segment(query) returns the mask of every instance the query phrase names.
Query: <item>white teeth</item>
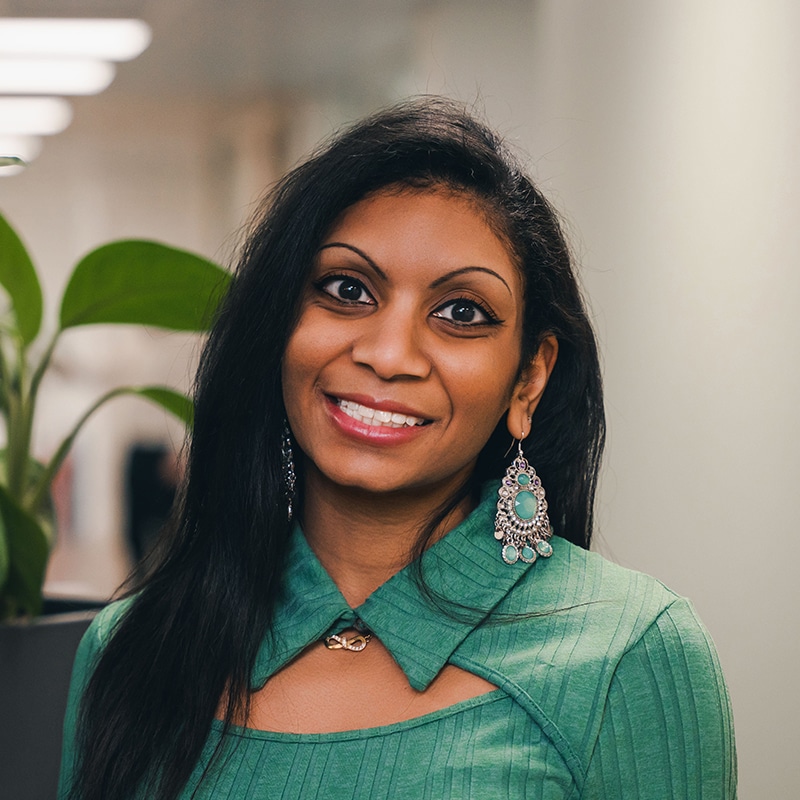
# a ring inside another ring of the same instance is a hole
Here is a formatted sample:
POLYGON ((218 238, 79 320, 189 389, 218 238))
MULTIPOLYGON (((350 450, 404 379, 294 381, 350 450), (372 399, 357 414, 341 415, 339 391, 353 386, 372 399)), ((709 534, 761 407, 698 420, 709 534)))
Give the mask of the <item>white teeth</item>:
POLYGON ((338 405, 347 415, 367 425, 398 428, 423 425, 424 419, 393 412, 375 409, 348 400, 339 400, 338 405))

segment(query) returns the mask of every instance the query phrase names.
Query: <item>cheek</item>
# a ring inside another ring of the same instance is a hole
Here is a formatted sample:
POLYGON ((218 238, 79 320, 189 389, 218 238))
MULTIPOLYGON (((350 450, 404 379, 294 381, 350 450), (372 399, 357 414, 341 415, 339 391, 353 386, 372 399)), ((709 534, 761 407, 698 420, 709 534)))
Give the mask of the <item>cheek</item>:
POLYGON ((289 338, 283 358, 282 367, 284 378, 297 374, 312 371, 324 357, 325 345, 331 341, 330 331, 321 322, 319 314, 315 313, 314 307, 307 307, 301 314, 292 333, 289 338))
POLYGON ((304 311, 289 339, 282 362, 282 385, 284 404, 291 429, 300 443, 312 435, 314 425, 318 423, 312 413, 317 396, 316 389, 326 369, 338 359, 347 346, 342 337, 341 326, 331 325, 323 315, 315 313, 316 309, 312 306, 304 311))
POLYGON ((469 358, 452 365, 448 371, 451 377, 449 383, 449 394, 453 403, 453 411, 456 416, 462 416, 482 431, 492 431, 509 406, 517 372, 517 361, 515 356, 508 358, 493 352, 482 356, 469 358))
POLYGON ((291 417, 295 409, 302 404, 304 392, 303 387, 307 389, 315 368, 314 357, 313 337, 309 335, 309 330, 300 323, 290 337, 282 362, 282 380, 284 404, 287 412, 291 417))

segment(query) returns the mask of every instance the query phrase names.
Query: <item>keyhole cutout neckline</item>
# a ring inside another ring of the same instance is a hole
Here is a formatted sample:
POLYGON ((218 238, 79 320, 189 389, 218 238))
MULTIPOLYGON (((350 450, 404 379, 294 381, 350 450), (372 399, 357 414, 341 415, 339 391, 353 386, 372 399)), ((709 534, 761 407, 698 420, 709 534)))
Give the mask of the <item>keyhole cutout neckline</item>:
POLYGON ((498 688, 487 680, 453 665, 446 665, 423 691, 411 687, 405 674, 379 639, 373 639, 368 652, 331 652, 321 643, 315 643, 307 648, 295 659, 271 677, 261 689, 254 693, 250 718, 244 727, 264 732, 307 735, 340 733, 392 726, 458 707, 461 703, 496 692, 498 688))
MULTIPOLYGON (((425 584, 434 595, 453 602, 454 613, 448 614, 431 602, 419 588, 416 571, 406 566, 379 587, 356 609, 351 608, 308 544, 298 524, 293 530, 283 596, 277 607, 272 633, 264 639, 256 660, 253 676, 254 702, 281 695, 289 697, 296 713, 280 719, 269 717, 263 724, 274 730, 280 724, 287 730, 298 730, 304 714, 296 708, 305 682, 307 702, 339 704, 347 687, 337 670, 358 671, 385 668, 396 696, 406 702, 407 712, 392 703, 372 721, 351 714, 347 722, 369 727, 420 717, 497 690, 490 681, 449 663, 453 653, 533 566, 521 561, 509 566, 499 556, 493 528, 497 485, 493 481, 484 487, 481 501, 471 514, 424 553, 421 566, 425 584), (359 653, 331 652, 324 649, 323 636, 351 627, 358 618, 375 634, 368 648, 359 653), (324 666, 337 672, 313 683, 318 658, 324 658, 324 666), (374 648, 379 655, 374 665, 368 651, 374 648), (369 660, 359 668, 355 659, 369 660), (299 684, 293 690, 290 682, 296 678, 299 684)), ((356 704, 359 697, 347 695, 356 704)), ((329 719, 325 729, 333 729, 329 719)), ((338 730, 346 730, 339 721, 338 730)))

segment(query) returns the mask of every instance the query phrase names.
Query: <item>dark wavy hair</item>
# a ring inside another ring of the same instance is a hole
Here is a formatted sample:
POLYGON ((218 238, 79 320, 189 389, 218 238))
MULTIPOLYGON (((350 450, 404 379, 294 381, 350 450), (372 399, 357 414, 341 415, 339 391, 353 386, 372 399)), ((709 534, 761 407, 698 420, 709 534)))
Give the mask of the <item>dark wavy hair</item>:
MULTIPOLYGON (((287 175, 272 189, 243 249, 234 280, 203 351, 195 388, 196 416, 188 451, 187 476, 174 511, 170 536, 158 563, 140 586, 96 666, 82 701, 73 797, 83 800, 122 800, 140 792, 164 800, 178 797, 197 763, 216 713, 222 707, 226 729, 249 710, 250 678, 259 645, 270 634, 276 600, 281 589, 290 531, 281 466, 281 443, 284 415, 281 381, 281 362, 315 254, 327 230, 344 210, 370 193, 393 184, 421 187, 443 186, 474 198, 515 257, 523 275, 525 295, 521 370, 536 353, 543 336, 553 333, 559 341, 558 359, 534 418, 527 453, 546 486, 551 520, 557 533, 582 547, 589 547, 595 486, 604 438, 604 418, 597 348, 557 216, 495 134, 458 105, 438 98, 423 98, 391 107, 347 129, 287 175)), ((509 438, 502 421, 481 453, 473 482, 503 474, 509 438)))

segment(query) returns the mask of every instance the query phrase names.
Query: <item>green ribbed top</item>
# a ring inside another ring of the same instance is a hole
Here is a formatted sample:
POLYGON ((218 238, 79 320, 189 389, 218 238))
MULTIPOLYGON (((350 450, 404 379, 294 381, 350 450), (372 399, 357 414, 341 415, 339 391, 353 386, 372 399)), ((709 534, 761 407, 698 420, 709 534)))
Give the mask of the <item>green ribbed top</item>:
MULTIPOLYGON (((730 800, 736 797, 736 762, 729 700, 713 643, 689 604, 652 578, 617 566, 555 537, 553 557, 532 564, 505 565, 493 533, 494 499, 490 493, 470 516, 423 555, 424 580, 437 594, 480 610, 460 619, 443 614, 421 595, 411 569, 400 571, 356 609, 351 609, 297 528, 294 533, 285 597, 277 609, 275 646, 262 646, 255 668, 254 685, 259 686, 310 643, 361 618, 389 650, 416 690, 426 688, 446 662, 470 671, 498 686, 497 690, 425 716, 387 726, 338 733, 301 735, 233 728, 224 757, 193 795, 207 760, 221 736, 221 724, 214 722, 203 754, 182 797, 347 800, 545 799, 730 800)), ((62 785, 70 770, 77 705, 91 666, 126 605, 110 605, 95 620, 78 649, 66 721, 62 785)))

